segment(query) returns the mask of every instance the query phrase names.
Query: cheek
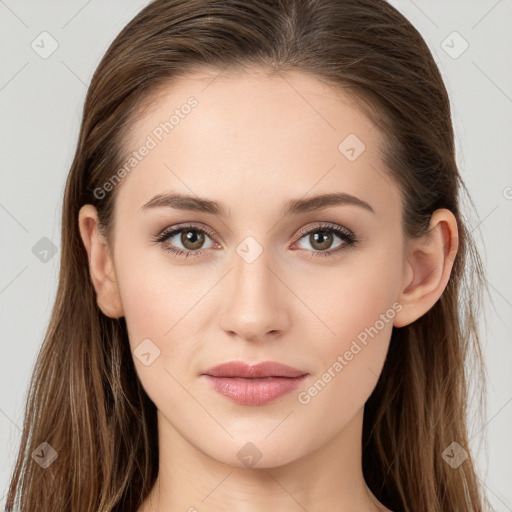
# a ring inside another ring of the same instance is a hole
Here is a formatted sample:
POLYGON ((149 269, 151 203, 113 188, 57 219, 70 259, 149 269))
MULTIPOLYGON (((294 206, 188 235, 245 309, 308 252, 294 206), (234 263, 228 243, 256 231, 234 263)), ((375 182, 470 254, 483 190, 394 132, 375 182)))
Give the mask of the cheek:
POLYGON ((124 259, 117 272, 120 292, 124 310, 130 345, 136 371, 143 387, 151 399, 159 409, 170 411, 174 408, 179 409, 191 401, 186 389, 194 379, 192 375, 187 373, 188 361, 194 360, 201 337, 196 331, 198 328, 194 319, 201 309, 201 304, 196 304, 206 293, 210 285, 203 280, 195 278, 192 267, 174 267, 162 257, 157 258, 132 253, 129 258, 124 259))
POLYGON ((203 279, 197 279, 197 273, 192 266, 177 266, 171 262, 171 256, 167 257, 158 250, 153 248, 145 251, 134 251, 120 262, 118 272, 119 288, 131 339, 135 344, 138 339, 152 337, 158 340, 164 340, 169 338, 176 332, 180 330, 182 323, 190 323, 189 313, 194 314, 193 307, 208 290, 208 283, 203 279))
POLYGON ((316 403, 313 407, 327 410, 333 406, 347 414, 347 419, 359 408, 363 406, 376 384, 384 364, 393 327, 393 320, 400 307, 396 300, 400 283, 401 270, 399 250, 393 247, 382 247, 372 252, 371 257, 364 255, 338 268, 322 280, 326 285, 311 289, 305 302, 317 305, 316 314, 329 329, 328 334, 319 339, 310 332, 310 339, 315 341, 315 355, 321 364, 310 386, 298 401, 304 405, 316 403))
POLYGON ((170 261, 171 257, 154 250, 140 253, 134 252, 120 264, 117 273, 131 349, 136 371, 144 388, 155 404, 165 409, 173 406, 178 408, 190 402, 190 396, 185 390, 197 380, 198 364, 205 338, 212 338, 206 334, 211 327, 212 295, 209 291, 219 279, 219 275, 205 269, 199 270, 198 265, 178 265, 170 261))
POLYGON ((337 309, 337 316, 334 310, 327 320, 335 332, 328 341, 316 343, 314 357, 320 363, 306 385, 297 395, 298 406, 301 410, 300 414, 306 428, 314 431, 318 429, 318 420, 321 419, 321 430, 326 439, 333 436, 349 423, 364 405, 373 391, 381 373, 385 361, 391 335, 395 310, 383 298, 376 295, 365 300, 354 299, 346 303, 345 308, 340 304, 337 309))
POLYGON ((374 250, 369 249, 353 254, 338 265, 319 273, 315 286, 311 286, 311 278, 308 278, 309 285, 302 285, 304 303, 314 305, 314 311, 326 327, 325 344, 335 349, 343 349, 348 341, 363 333, 377 322, 377 329, 386 331, 389 335, 392 322, 386 322, 384 326, 380 320, 383 314, 394 318, 395 311, 392 306, 398 295, 401 273, 400 257, 396 249, 376 246, 374 250))

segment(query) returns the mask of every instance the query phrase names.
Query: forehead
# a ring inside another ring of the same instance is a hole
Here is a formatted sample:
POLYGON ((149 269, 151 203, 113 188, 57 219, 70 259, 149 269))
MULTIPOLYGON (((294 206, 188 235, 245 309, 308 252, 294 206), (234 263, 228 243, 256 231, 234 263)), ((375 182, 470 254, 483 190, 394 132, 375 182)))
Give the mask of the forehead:
POLYGON ((182 119, 188 117, 188 111, 183 117, 181 110, 190 110, 185 105, 194 97, 199 108, 194 108, 191 116, 194 130, 211 131, 216 135, 224 134, 226 139, 229 134, 244 132, 248 136, 256 136, 272 138, 277 135, 297 136, 299 131, 303 133, 320 132, 325 136, 330 132, 327 142, 335 141, 350 129, 361 138, 377 141, 380 133, 373 129, 375 124, 359 110, 352 96, 338 88, 325 84, 320 78, 295 70, 272 75, 257 67, 249 72, 201 70, 179 76, 171 83, 162 85, 146 99, 144 110, 139 113, 128 134, 127 141, 133 143, 143 135, 152 132, 158 124, 169 120, 174 112, 182 119), (290 125, 291 121, 299 121, 299 125, 290 125), (284 126, 288 129, 279 131, 284 126))
POLYGON ((181 77, 167 87, 162 87, 136 120, 124 142, 127 157, 145 145, 152 148, 131 168, 119 195, 140 206, 155 194, 171 190, 229 201, 227 191, 235 191, 238 201, 242 196, 252 198, 254 206, 259 206, 254 197, 264 195, 269 202, 304 196, 310 190, 318 193, 335 190, 360 196, 367 201, 380 201, 378 187, 393 187, 386 176, 380 156, 381 134, 370 120, 359 110, 350 96, 307 74, 295 72, 271 76, 263 72, 221 74, 217 72, 205 71, 181 77))

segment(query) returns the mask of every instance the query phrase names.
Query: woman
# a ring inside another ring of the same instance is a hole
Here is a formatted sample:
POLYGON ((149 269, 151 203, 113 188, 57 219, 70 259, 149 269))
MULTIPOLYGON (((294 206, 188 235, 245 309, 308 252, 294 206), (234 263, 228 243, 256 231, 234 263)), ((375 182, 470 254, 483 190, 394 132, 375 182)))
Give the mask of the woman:
POLYGON ((482 370, 475 314, 484 281, 482 265, 459 208, 459 192, 464 186, 456 165, 448 95, 438 69, 422 37, 403 16, 383 0, 236 1, 155 0, 144 9, 120 32, 98 67, 88 90, 77 150, 67 182, 63 207, 62 255, 59 287, 51 321, 33 376, 22 441, 8 496, 8 510, 99 511, 265 510, 482 511, 486 503, 467 444, 465 360, 473 353, 482 370))

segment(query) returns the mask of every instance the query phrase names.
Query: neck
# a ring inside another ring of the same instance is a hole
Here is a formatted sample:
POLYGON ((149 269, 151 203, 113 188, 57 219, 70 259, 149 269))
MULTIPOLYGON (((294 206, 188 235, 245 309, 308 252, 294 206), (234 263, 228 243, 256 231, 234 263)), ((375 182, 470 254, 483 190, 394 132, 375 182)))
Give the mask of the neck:
MULTIPOLYGON (((306 451, 305 455, 285 463, 265 467, 263 456, 256 467, 235 466, 221 462, 204 453, 188 442, 159 412, 158 419, 160 467, 158 477, 151 492, 138 512, 201 512, 205 510, 219 512, 228 509, 239 512, 263 512, 269 510, 277 510, 319 512, 327 509, 342 512, 357 510, 372 512, 383 510, 367 487, 362 472, 362 457, 361 444, 363 409, 361 409, 345 428, 327 443, 315 449, 309 450, 290 446, 289 451, 306 451)), ((314 447, 314 434, 304 442, 314 447)))

